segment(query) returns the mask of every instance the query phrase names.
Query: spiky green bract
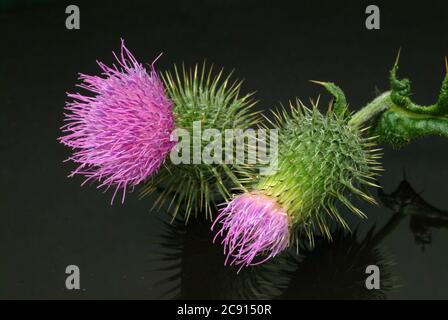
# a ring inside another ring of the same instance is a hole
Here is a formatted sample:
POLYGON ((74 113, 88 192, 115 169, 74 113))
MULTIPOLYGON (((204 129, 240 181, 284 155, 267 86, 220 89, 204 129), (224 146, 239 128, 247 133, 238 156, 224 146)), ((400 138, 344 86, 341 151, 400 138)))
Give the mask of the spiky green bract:
POLYGON ((291 106, 291 115, 287 115, 285 111, 281 114, 277 114, 277 120, 274 124, 279 130, 278 170, 272 175, 262 178, 255 188, 263 193, 276 199, 280 206, 286 210, 290 218, 292 230, 291 234, 295 240, 304 235, 308 238, 311 245, 313 244, 313 234, 318 228, 324 236, 331 238, 329 223, 332 218, 344 227, 348 227, 346 223, 337 209, 337 203, 340 202, 360 217, 365 217, 363 213, 351 203, 348 193, 355 194, 368 201, 374 203, 374 199, 369 195, 365 186, 372 185, 379 166, 371 138, 364 138, 361 130, 348 124, 348 118, 337 116, 331 109, 325 114, 320 113, 315 104, 310 110, 298 101, 296 106, 291 106))
MULTIPOLYGON (((192 69, 186 69, 182 67, 181 71, 174 65, 174 72, 167 72, 162 76, 169 97, 174 104, 173 109, 175 117, 175 128, 188 130, 191 139, 199 139, 202 151, 210 142, 199 137, 197 131, 193 133, 193 125, 199 121, 202 132, 207 129, 215 129, 221 133, 223 140, 221 144, 223 156, 226 152, 234 152, 237 136, 233 137, 233 143, 229 143, 228 139, 224 142, 226 129, 237 129, 246 130, 258 122, 258 115, 252 108, 256 102, 252 98, 253 93, 240 95, 242 81, 231 80, 232 73, 225 75, 222 69, 218 73, 213 72, 213 67, 208 68, 204 63, 201 67, 196 66, 192 69)), ((195 164, 192 158, 190 164, 181 164, 175 165, 169 160, 158 174, 148 181, 143 190, 142 195, 148 194, 156 188, 163 189, 155 204, 160 204, 168 200, 173 208, 173 214, 176 215, 180 210, 185 216, 187 222, 191 215, 204 211, 209 219, 216 202, 228 199, 233 188, 242 188, 245 182, 252 181, 255 170, 255 164, 240 164, 235 161, 228 163, 222 162, 210 164, 201 161, 195 164)), ((190 150, 191 159, 196 152, 194 149, 192 140, 190 150)), ((247 143, 243 147, 247 151, 247 143)))
POLYGON ((448 137, 448 63, 447 66, 447 74, 443 80, 438 99, 435 104, 424 106, 414 103, 411 99, 411 83, 409 79, 397 79, 398 64, 396 64, 390 72, 390 78, 391 90, 389 98, 383 102, 387 106, 387 110, 382 113, 375 119, 373 127, 373 134, 379 136, 380 141, 390 144, 395 147, 400 147, 419 137, 431 135, 436 135, 448 137))
POLYGON ((347 100, 345 94, 342 89, 338 86, 331 82, 326 82, 316 81, 312 80, 311 82, 321 85, 334 97, 334 100, 331 105, 330 104, 332 110, 333 109, 335 114, 340 117, 343 117, 349 115, 348 109, 348 105, 347 100))

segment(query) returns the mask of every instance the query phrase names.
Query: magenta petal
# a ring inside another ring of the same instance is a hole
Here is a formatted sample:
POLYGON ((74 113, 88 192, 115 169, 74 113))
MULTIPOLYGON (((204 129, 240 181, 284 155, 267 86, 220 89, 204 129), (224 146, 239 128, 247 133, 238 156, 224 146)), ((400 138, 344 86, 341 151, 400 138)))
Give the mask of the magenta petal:
POLYGON ((65 124, 62 129, 65 135, 59 138, 60 142, 72 148, 75 152, 69 159, 80 165, 71 175, 80 174, 86 176, 86 181, 99 181, 101 186, 116 188, 114 196, 119 189, 123 189, 123 200, 126 189, 134 187, 159 169, 170 151, 176 143, 170 140, 170 136, 174 128, 174 122, 172 110, 172 103, 165 94, 164 86, 152 65, 148 72, 134 57, 125 46, 122 40, 120 57, 116 57, 119 66, 109 67, 102 63, 98 62, 102 72, 101 76, 80 75, 81 82, 78 86, 91 92, 89 96, 78 93, 71 93, 67 95, 73 101, 66 103, 65 124))
POLYGON ((236 197, 231 201, 226 204, 212 226, 212 230, 220 224, 220 228, 216 235, 214 240, 221 236, 224 247, 224 251, 227 256, 225 264, 236 265, 241 267, 259 264, 275 256, 289 246, 289 226, 287 214, 273 198, 264 195, 260 193, 246 193, 236 197), (256 262, 256 257, 261 253, 267 254, 260 260, 256 262))

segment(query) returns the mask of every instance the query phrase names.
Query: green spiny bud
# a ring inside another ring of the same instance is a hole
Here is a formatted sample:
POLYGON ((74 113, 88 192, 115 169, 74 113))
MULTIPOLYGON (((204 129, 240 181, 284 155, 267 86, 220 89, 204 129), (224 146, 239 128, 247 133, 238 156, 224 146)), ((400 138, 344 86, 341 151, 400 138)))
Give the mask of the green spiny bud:
POLYGON ((363 213, 351 203, 346 191, 353 193, 370 202, 375 200, 367 194, 362 186, 373 185, 376 169, 380 169, 376 161, 377 157, 374 153, 372 139, 363 137, 359 129, 349 125, 347 120, 343 117, 337 116, 331 109, 325 114, 320 113, 315 105, 310 110, 300 103, 297 107, 292 107, 292 115, 288 117, 281 117, 277 127, 281 128, 279 138, 279 165, 276 173, 263 179, 257 184, 256 189, 267 195, 276 199, 289 215, 291 225, 295 226, 300 233, 304 232, 312 242, 313 231, 317 226, 323 234, 330 237, 330 231, 328 227, 328 218, 335 218, 342 226, 347 226, 336 208, 336 202, 339 201, 360 217, 364 217, 363 213))
POLYGON ((335 220, 344 227, 348 226, 337 209, 337 202, 341 203, 359 216, 364 217, 363 213, 351 203, 348 193, 357 195, 370 202, 376 202, 367 192, 366 185, 377 186, 373 183, 377 170, 381 170, 377 161, 378 156, 373 149, 373 139, 364 137, 358 125, 349 124, 350 118, 345 116, 345 111, 337 115, 332 107, 323 115, 315 104, 310 110, 298 101, 296 106, 291 106, 291 116, 284 110, 276 115, 277 121, 273 124, 279 133, 278 168, 269 175, 262 177, 253 186, 250 191, 239 195, 226 204, 213 224, 212 229, 219 225, 219 230, 214 238, 222 237, 227 257, 226 262, 241 267, 259 264, 275 256, 293 243, 306 236, 311 247, 314 243, 313 233, 319 229, 324 236, 331 238, 329 220, 335 220), (260 261, 256 261, 259 253, 267 253, 260 261))
MULTIPOLYGON (((203 150, 210 142, 202 139, 201 132, 207 129, 215 129, 222 134, 227 129, 247 129, 257 122, 258 118, 252 108, 255 103, 252 99, 252 93, 240 96, 241 81, 231 81, 231 73, 224 77, 222 70, 214 74, 212 68, 207 68, 205 64, 201 67, 196 66, 188 71, 183 66, 181 71, 175 66, 173 72, 166 72, 163 77, 169 98, 173 101, 173 110, 176 129, 183 129, 193 141, 191 141, 189 153, 192 157, 201 156, 201 151, 194 150, 195 138, 198 142, 199 150, 203 150), (194 129, 197 124, 201 131, 194 129)), ((191 162, 187 163, 174 164, 168 160, 163 168, 147 182, 141 195, 145 195, 157 188, 162 189, 159 197, 155 204, 161 204, 168 200, 174 207, 174 216, 182 208, 187 221, 191 214, 203 212, 210 218, 216 201, 228 199, 231 193, 230 189, 240 187, 246 180, 251 181, 254 166, 249 164, 229 163, 222 161, 218 163, 207 163, 201 159, 197 162, 190 158, 191 162)), ((226 154, 228 148, 234 148, 234 144, 227 141, 217 141, 222 147, 222 154, 226 154)))

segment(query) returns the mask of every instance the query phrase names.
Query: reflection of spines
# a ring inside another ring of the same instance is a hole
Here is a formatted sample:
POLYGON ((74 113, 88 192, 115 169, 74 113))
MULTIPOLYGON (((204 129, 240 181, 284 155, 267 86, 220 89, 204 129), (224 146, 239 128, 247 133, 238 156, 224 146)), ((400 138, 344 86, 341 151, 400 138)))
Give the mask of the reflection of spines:
POLYGON ((165 265, 158 271, 169 271, 170 275, 159 281, 158 285, 169 286, 162 298, 205 299, 274 299, 282 294, 289 284, 290 280, 289 276, 296 268, 297 262, 285 261, 286 255, 280 255, 276 262, 282 261, 279 265, 273 261, 257 267, 247 269, 237 274, 235 268, 225 267, 222 262, 223 257, 220 248, 210 242, 209 222, 199 219, 193 224, 186 225, 177 218, 172 225, 165 223, 165 227, 159 238, 163 247, 162 252, 155 255, 151 262, 155 265, 165 265))
POLYGON ((448 211, 437 208, 428 203, 416 192, 405 178, 404 178, 399 185, 396 190, 388 194, 384 193, 381 189, 378 193, 381 200, 384 205, 398 214, 410 216, 410 228, 414 235, 415 243, 424 249, 425 245, 431 244, 432 240, 430 230, 432 228, 448 228, 448 211))
POLYGON ((173 284, 164 297, 174 296, 185 299, 285 299, 308 298, 351 298, 374 299, 383 298, 397 283, 390 271, 391 259, 379 251, 378 246, 387 235, 393 230, 400 220, 395 214, 386 225, 376 232, 373 227, 360 242, 357 230, 351 233, 339 229, 333 233, 333 243, 317 237, 315 249, 302 249, 299 254, 291 248, 270 261, 259 266, 243 269, 238 275, 235 268, 223 267, 222 262, 223 258, 218 247, 210 243, 209 223, 199 220, 194 224, 184 225, 182 221, 174 221, 173 225, 166 224, 166 229, 161 238, 164 249, 158 257, 172 274, 160 282, 173 284), (366 276, 365 269, 368 264, 379 265, 381 272, 381 290, 367 290, 364 283, 366 276))
POLYGON ((159 282, 167 287, 164 298, 202 299, 318 299, 327 298, 350 299, 385 299, 388 293, 399 285, 399 281, 392 272, 393 261, 384 251, 379 249, 380 245, 405 217, 410 216, 411 226, 417 241, 424 242, 423 236, 429 234, 429 228, 448 228, 448 212, 436 208, 425 202, 405 179, 395 191, 389 194, 379 191, 379 197, 384 205, 395 212, 381 229, 370 228, 363 237, 358 229, 351 233, 338 228, 332 233, 333 242, 328 242, 320 237, 316 237, 315 249, 301 248, 299 256, 293 247, 263 265, 244 269, 237 276, 236 269, 222 266, 223 258, 219 246, 214 246, 211 242, 212 235, 209 231, 209 222, 200 219, 186 226, 180 215, 172 222, 163 220, 164 228, 157 238, 163 249, 154 256, 152 263, 167 275, 159 282), (365 272, 367 265, 376 265, 380 268, 381 290, 368 290, 364 284, 367 276, 365 272))
POLYGON ((170 221, 165 221, 167 220, 160 216, 155 217, 159 220, 162 227, 160 233, 155 237, 161 246, 161 251, 152 252, 151 257, 148 261, 152 268, 151 272, 163 272, 167 275, 162 278, 153 285, 156 287, 166 286, 160 298, 173 298, 175 299, 180 298, 180 291, 182 287, 182 256, 184 249, 184 244, 186 233, 184 218, 179 215, 170 221))
POLYGON ((387 230, 388 234, 392 229, 390 223, 396 225, 392 218, 389 223, 375 234, 373 226, 361 242, 358 238, 358 229, 351 233, 339 229, 332 234, 333 242, 330 243, 321 238, 317 238, 314 250, 301 251, 304 257, 298 268, 288 289, 281 298, 289 299, 384 299, 389 291, 396 287, 397 280, 391 273, 390 268, 393 263, 391 258, 379 251, 378 246, 386 234, 382 231, 387 230), (381 288, 377 290, 368 290, 365 285, 366 274, 365 270, 368 265, 377 265, 381 271, 381 288))

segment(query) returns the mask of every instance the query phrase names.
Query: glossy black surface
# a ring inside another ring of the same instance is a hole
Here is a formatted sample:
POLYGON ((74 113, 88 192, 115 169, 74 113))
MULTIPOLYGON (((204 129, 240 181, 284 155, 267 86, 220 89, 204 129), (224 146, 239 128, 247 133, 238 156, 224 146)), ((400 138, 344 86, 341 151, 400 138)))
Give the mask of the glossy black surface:
POLYGON ((150 63, 161 51, 165 53, 156 65, 162 71, 176 62, 191 65, 204 59, 229 69, 235 68, 237 76, 245 79, 245 91, 257 90, 258 109, 269 110, 297 96, 304 100, 321 95, 325 105, 329 98, 319 87, 307 81, 312 79, 335 82, 345 90, 352 109, 357 109, 373 97, 375 90, 388 90, 387 74, 401 46, 400 74, 412 79, 416 102, 430 104, 436 98, 444 72, 443 58, 448 52, 446 29, 448 5, 440 0, 418 5, 402 1, 381 5, 381 30, 367 31, 364 26, 366 2, 294 1, 281 3, 262 1, 199 1, 185 2, 163 1, 78 1, 81 11, 81 31, 67 31, 64 26, 66 1, 29 1, 29 5, 9 2, 0 8, 1 47, 0 54, 0 153, 2 158, 0 175, 0 298, 126 298, 151 299, 180 297, 191 298, 448 298, 448 189, 448 140, 438 137, 420 139, 400 151, 385 147, 383 163, 386 170, 379 180, 385 191, 378 195, 380 207, 360 203, 369 220, 349 219, 355 232, 348 234, 335 230, 333 243, 318 241, 315 250, 301 250, 301 256, 287 252, 268 264, 236 274, 234 269, 223 266, 222 247, 212 244, 209 223, 201 219, 191 221, 186 228, 179 219, 170 226, 168 210, 150 210, 153 198, 138 199, 137 194, 130 194, 124 204, 110 205, 111 193, 103 194, 93 186, 80 188, 81 178, 65 178, 74 165, 62 162, 70 151, 57 143, 66 91, 73 91, 77 72, 97 73, 96 58, 111 64, 111 50, 118 50, 121 36, 138 59, 150 63), (364 288, 365 268, 369 264, 378 264, 382 272, 382 291, 368 291, 364 288), (81 291, 65 290, 65 266, 76 263, 81 269, 81 291))

